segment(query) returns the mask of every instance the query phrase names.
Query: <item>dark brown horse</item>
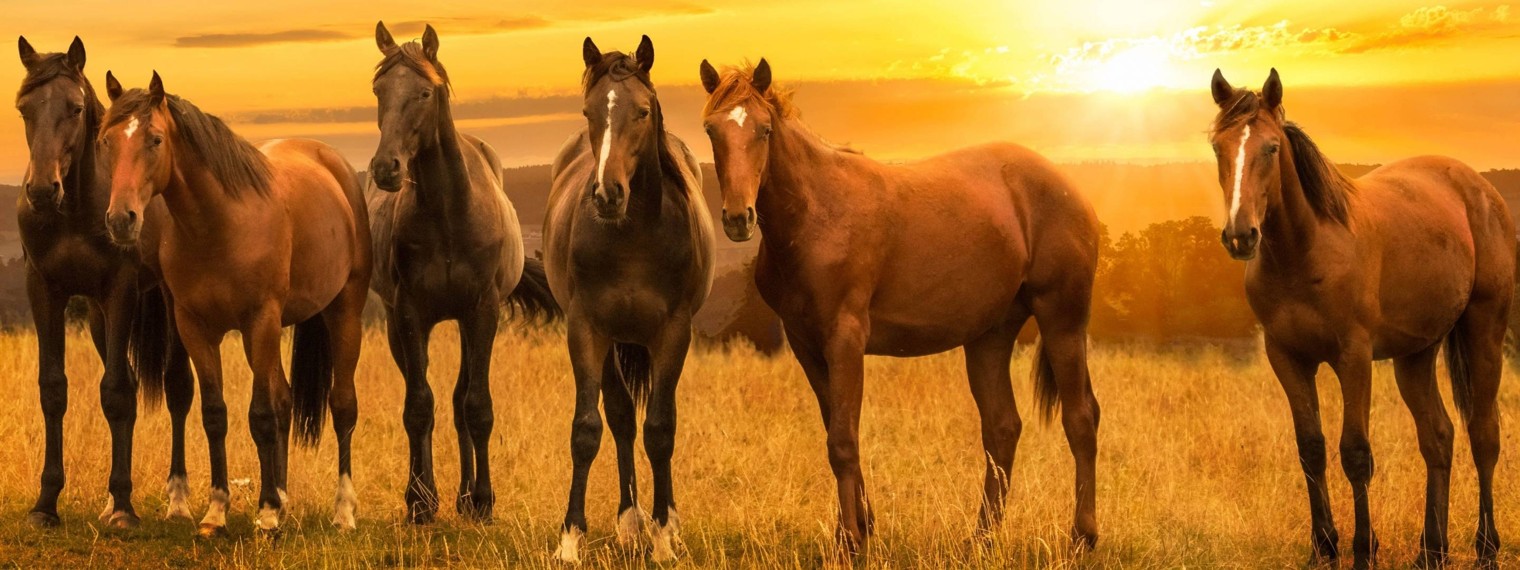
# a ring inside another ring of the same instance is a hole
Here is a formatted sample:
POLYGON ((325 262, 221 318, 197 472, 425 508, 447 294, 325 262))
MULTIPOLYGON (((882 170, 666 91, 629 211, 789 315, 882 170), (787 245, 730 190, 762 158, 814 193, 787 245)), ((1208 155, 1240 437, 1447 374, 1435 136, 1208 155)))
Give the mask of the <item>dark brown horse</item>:
POLYGON ((361 314, 371 273, 369 231, 361 190, 353 170, 337 151, 318 142, 298 139, 270 141, 257 149, 186 100, 166 94, 157 72, 148 88, 126 92, 108 72, 107 88, 112 104, 97 140, 112 181, 105 226, 113 242, 125 247, 137 244, 145 222, 158 228, 156 264, 160 268, 179 335, 193 363, 201 386, 203 420, 210 450, 211 501, 198 532, 210 536, 225 532, 228 484, 225 444, 227 411, 222 394, 221 340, 231 331, 240 332, 254 379, 248 420, 261 465, 259 530, 276 532, 284 502, 292 408, 299 442, 315 444, 329 404, 338 441, 338 488, 333 522, 341 528, 353 528, 357 502, 351 480, 351 439, 357 413, 353 376, 361 346, 361 314), (294 325, 291 382, 287 385, 280 354, 282 327, 294 325), (162 196, 165 209, 144 211, 156 196, 162 196))
POLYGON ((1260 93, 1232 87, 1217 70, 1212 81, 1212 97, 1220 108, 1211 136, 1228 213, 1222 239, 1231 256, 1247 261, 1246 293, 1265 331, 1267 357, 1288 397, 1308 489, 1314 561, 1337 558, 1338 543, 1325 481, 1326 459, 1315 384, 1318 367, 1327 363, 1339 377, 1345 409, 1340 445, 1342 467, 1352 487, 1355 504, 1354 564, 1358 569, 1372 564, 1378 545, 1370 523, 1368 489, 1374 466, 1368 436, 1372 360, 1393 359, 1399 390, 1415 421, 1427 471, 1426 513, 1418 563, 1437 566, 1446 559, 1448 499, 1453 429, 1436 385, 1435 359, 1444 341, 1456 407, 1465 419, 1477 469, 1480 501, 1476 547, 1481 564, 1492 567, 1499 542, 1493 515, 1493 474, 1500 446, 1496 397, 1501 376, 1503 343, 1515 277, 1515 232, 1511 216, 1497 191, 1470 167, 1450 158, 1426 156, 1389 163, 1354 181, 1343 176, 1296 124, 1284 121, 1282 85, 1274 68, 1260 93))
POLYGON ((552 164, 553 183, 544 230, 546 267, 555 296, 564 302, 568 323, 568 345, 576 386, 572 441, 573 475, 557 558, 570 563, 579 561, 579 544, 587 528, 584 510, 587 476, 601 442, 603 423, 597 405, 602 398, 617 450, 620 495, 617 530, 619 543, 636 544, 645 518, 637 503, 633 442, 637 434, 637 408, 647 406, 643 439, 654 479, 652 557, 656 561, 673 560, 679 543, 679 519, 675 507, 671 469, 676 423, 675 394, 690 342, 693 316, 705 301, 713 280, 715 240, 701 192, 700 168, 682 141, 665 130, 662 110, 648 73, 654 62, 654 47, 646 35, 633 54, 600 51, 589 37, 583 42, 585 115, 589 126, 569 139, 552 164))
MULTIPOLYGON (((62 459, 63 419, 67 403, 67 379, 64 368, 65 310, 71 296, 88 298, 92 337, 106 370, 101 382, 101 405, 110 427, 112 454, 108 501, 100 519, 115 529, 135 526, 139 519, 132 505, 131 459, 139 380, 128 360, 128 352, 162 345, 161 341, 144 341, 143 335, 164 335, 164 311, 150 272, 139 265, 137 252, 111 244, 100 224, 106 213, 109 189, 97 172, 94 141, 105 112, 84 72, 86 56, 83 43, 76 36, 67 53, 38 54, 24 37, 19 40, 20 59, 27 72, 15 102, 25 122, 30 160, 17 215, 26 259, 27 289, 39 344, 39 387, 45 422, 45 458, 39 498, 30 512, 30 520, 41 527, 58 525, 57 499, 65 481, 62 459)), ((185 495, 183 425, 194 390, 182 350, 170 368, 169 401, 175 427, 170 484, 170 514, 181 514, 185 495)), ((163 393, 162 357, 151 371, 140 359, 136 368, 143 374, 144 394, 151 401, 163 393)))
POLYGON ((525 259, 517 213, 503 191, 501 163, 494 150, 480 139, 456 131, 450 108, 451 88, 446 71, 437 58, 438 36, 429 25, 421 41, 397 46, 382 22, 376 26, 376 41, 383 55, 372 84, 379 103, 380 143, 370 167, 371 179, 381 191, 369 197, 375 262, 372 286, 386 305, 391 352, 406 381, 404 420, 409 440, 409 483, 405 492, 408 520, 419 524, 431 521, 439 508, 432 461, 433 395, 427 379, 429 334, 438 322, 454 319, 460 324, 461 363, 453 397, 461 470, 456 506, 461 515, 489 520, 494 502, 489 467, 489 444, 494 422, 489 382, 491 357, 503 303, 509 302, 533 315, 557 312, 539 261, 525 259))
POLYGON ((1038 321, 1042 339, 1035 369, 1037 399, 1048 414, 1058 407, 1075 462, 1076 513, 1073 539, 1084 548, 1096 542, 1095 467, 1099 409, 1090 387, 1086 358, 1086 331, 1098 246, 1098 225, 1090 205, 1052 165, 1033 151, 1011 144, 987 144, 904 165, 885 165, 825 143, 801 122, 787 92, 772 84, 769 64, 763 59, 754 69, 730 69, 721 75, 704 60, 700 77, 709 97, 703 113, 723 193, 724 230, 732 241, 750 240, 758 226, 763 235, 755 274, 761 296, 782 318, 790 344, 817 397, 827 433, 828 457, 838 484, 841 547, 852 554, 872 531, 873 520, 860 467, 859 431, 864 355, 918 356, 964 347, 970 386, 981 415, 986 471, 978 530, 984 534, 999 525, 1021 423, 1014 402, 1009 363, 1017 334, 1031 315, 1038 321))

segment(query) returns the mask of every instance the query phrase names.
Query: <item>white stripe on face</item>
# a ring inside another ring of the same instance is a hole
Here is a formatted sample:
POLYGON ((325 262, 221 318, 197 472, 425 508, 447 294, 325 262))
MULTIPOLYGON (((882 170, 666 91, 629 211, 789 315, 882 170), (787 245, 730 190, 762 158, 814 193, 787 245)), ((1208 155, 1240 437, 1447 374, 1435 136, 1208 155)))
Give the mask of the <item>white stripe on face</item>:
POLYGON ((1229 218, 1226 222, 1227 226, 1233 224, 1240 208, 1241 196, 1241 187, 1245 163, 1247 142, 1251 134, 1250 126, 1246 125, 1241 136, 1235 163, 1233 194, 1230 206, 1229 218))
POLYGON ((607 97, 607 123, 602 140, 596 183, 601 184, 602 182, 613 136, 613 111, 617 96, 614 90, 609 90, 607 97))
POLYGON ((138 128, 139 124, 139 119, 136 117, 132 117, 125 130, 125 134, 128 139, 132 138, 138 128))
POLYGON ((738 106, 735 106, 728 115, 728 119, 738 124, 738 126, 743 127, 747 117, 747 112, 742 105, 738 106))

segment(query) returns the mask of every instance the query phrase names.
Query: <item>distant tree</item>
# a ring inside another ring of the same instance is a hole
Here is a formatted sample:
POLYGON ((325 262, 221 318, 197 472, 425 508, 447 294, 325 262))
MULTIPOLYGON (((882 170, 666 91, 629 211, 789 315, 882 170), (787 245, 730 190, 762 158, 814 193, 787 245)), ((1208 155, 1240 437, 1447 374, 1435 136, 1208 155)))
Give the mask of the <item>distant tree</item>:
POLYGON ((1189 337, 1236 338, 1254 336, 1256 322, 1245 300, 1243 286, 1244 266, 1228 257, 1218 243, 1219 229, 1203 216, 1153 224, 1137 233, 1124 233, 1116 242, 1109 239, 1105 229, 1099 252, 1106 258, 1100 262, 1094 292, 1093 335, 1103 337, 1172 340, 1189 337))

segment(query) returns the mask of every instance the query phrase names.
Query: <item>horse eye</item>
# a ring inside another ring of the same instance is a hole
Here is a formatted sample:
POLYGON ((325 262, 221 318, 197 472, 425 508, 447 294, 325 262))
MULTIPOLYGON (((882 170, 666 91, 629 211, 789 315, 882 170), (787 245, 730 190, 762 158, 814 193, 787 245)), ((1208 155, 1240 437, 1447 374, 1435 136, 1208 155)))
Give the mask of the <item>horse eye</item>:
POLYGON ((1265 149, 1265 153, 1269 155, 1277 153, 1279 149, 1279 145, 1274 143, 1266 146, 1265 149))
POLYGON ((420 93, 420 98, 424 100, 429 99, 433 93, 429 90, 425 90, 420 93))
POLYGON ((646 108, 641 108, 638 114, 638 118, 641 119, 647 118, 650 114, 650 110, 646 108))
POLYGON ((151 141, 151 145, 154 147, 157 147, 161 145, 163 141, 163 136, 154 136, 151 141))
POLYGON ((81 116, 84 111, 84 106, 76 106, 71 111, 74 116, 81 116))
POLYGON ((761 137, 769 137, 772 133, 772 126, 761 126, 761 137))
POLYGON ((712 135, 714 130, 713 125, 709 124, 705 124, 703 128, 704 128, 704 130, 708 135, 712 135))

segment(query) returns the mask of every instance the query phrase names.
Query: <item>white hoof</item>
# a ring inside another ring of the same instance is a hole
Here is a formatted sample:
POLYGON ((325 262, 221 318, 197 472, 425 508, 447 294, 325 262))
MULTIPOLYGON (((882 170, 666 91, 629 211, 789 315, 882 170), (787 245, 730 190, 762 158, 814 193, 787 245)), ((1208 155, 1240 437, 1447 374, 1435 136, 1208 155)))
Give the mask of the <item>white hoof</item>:
POLYGON ((228 494, 224 491, 213 488, 209 496, 207 512, 199 526, 203 530, 202 534, 212 534, 226 527, 226 515, 228 507, 228 494))
POLYGON ((279 529, 279 522, 280 510, 266 506, 260 508, 255 522, 257 529, 265 531, 274 531, 279 529))
POLYGON ((578 529, 572 528, 572 529, 562 532, 560 544, 554 553, 554 558, 561 562, 569 564, 580 564, 579 550, 579 545, 583 536, 583 532, 578 529))
POLYGON ((645 528, 646 514, 636 505, 625 510, 618 516, 617 533, 617 541, 619 545, 630 547, 638 544, 645 528))
POLYGON ((166 489, 167 498, 165 519, 181 518, 188 520, 194 519, 189 504, 189 493, 188 484, 185 478, 181 476, 173 476, 168 481, 166 489))
POLYGON ((674 508, 669 511, 667 524, 662 526, 655 522, 655 528, 652 539, 653 545, 651 556, 652 561, 662 563, 674 561, 678 557, 677 550, 683 545, 680 538, 679 517, 674 508))
POLYGON ((102 511, 98 516, 98 520, 104 523, 109 521, 115 512, 114 503, 114 497, 108 493, 106 497, 105 505, 102 511))
POLYGON ((332 524, 342 530, 353 530, 356 526, 356 513, 359 505, 350 476, 344 475, 340 477, 336 495, 332 524))

